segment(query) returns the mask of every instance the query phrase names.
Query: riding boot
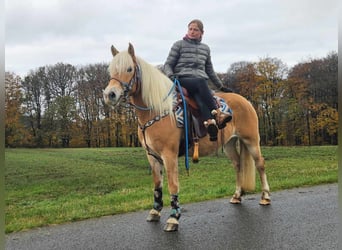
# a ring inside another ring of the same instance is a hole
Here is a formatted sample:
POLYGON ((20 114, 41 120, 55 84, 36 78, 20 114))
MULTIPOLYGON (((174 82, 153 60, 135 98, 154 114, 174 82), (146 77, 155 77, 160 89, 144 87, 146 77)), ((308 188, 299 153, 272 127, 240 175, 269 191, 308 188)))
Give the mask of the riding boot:
POLYGON ((207 129, 210 139, 210 141, 217 141, 218 128, 217 127, 215 119, 209 119, 206 121, 204 121, 204 125, 207 129))
POLYGON ((232 119, 232 114, 230 112, 226 112, 219 110, 221 109, 215 109, 217 110, 213 110, 212 109, 211 114, 216 117, 215 118, 217 123, 217 127, 220 129, 223 129, 226 125, 226 123, 230 122, 232 119))

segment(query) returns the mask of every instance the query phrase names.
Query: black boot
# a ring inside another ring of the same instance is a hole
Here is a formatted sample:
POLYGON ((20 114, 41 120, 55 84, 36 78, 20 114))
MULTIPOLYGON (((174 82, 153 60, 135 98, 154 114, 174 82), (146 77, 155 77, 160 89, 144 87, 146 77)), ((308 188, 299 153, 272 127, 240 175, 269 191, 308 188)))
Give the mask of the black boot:
POLYGON ((207 129, 210 139, 210 141, 217 141, 218 127, 217 127, 215 119, 208 119, 208 121, 206 121, 205 120, 204 125, 207 129))

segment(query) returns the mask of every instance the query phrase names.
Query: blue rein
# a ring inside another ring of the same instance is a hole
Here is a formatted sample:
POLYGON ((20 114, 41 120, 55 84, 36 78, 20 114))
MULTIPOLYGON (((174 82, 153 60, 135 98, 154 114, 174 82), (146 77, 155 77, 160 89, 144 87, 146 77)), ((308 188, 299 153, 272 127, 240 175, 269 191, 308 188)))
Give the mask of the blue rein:
POLYGON ((189 173, 189 162, 188 138, 188 132, 187 107, 186 99, 185 99, 183 91, 179 81, 176 77, 174 80, 175 85, 177 85, 183 104, 183 117, 184 121, 185 139, 185 165, 188 175, 189 173))

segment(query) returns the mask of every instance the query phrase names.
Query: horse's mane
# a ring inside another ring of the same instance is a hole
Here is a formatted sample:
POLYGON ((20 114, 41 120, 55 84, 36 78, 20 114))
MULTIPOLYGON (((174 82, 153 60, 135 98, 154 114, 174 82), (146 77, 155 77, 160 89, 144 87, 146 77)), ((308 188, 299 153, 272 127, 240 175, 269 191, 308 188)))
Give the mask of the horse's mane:
MULTIPOLYGON (((143 101, 147 107, 151 107, 154 112, 161 115, 165 112, 172 114, 173 110, 173 94, 169 92, 172 89, 173 85, 172 81, 164 74, 160 70, 138 57, 136 58, 141 70, 141 93, 143 101)), ((111 76, 115 75, 119 75, 126 72, 126 70, 130 67, 134 68, 134 64, 132 58, 128 52, 124 51, 119 53, 115 55, 112 61, 109 66, 109 71, 111 76)))

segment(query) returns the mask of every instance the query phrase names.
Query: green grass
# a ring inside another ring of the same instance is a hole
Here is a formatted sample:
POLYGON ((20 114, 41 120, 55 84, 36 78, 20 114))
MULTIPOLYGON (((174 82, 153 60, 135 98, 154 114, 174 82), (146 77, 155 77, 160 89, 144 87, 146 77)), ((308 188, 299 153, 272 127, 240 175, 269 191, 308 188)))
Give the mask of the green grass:
MULTIPOLYGON (((123 213, 151 208, 153 201, 153 185, 148 163, 145 154, 141 148, 102 148, 98 149, 6 149, 5 153, 6 167, 5 178, 6 200, 6 233, 24 230, 36 227, 61 223, 108 215, 123 213)), ((272 191, 297 187, 337 182, 337 146, 322 146, 318 147, 262 147, 263 153, 266 160, 266 171, 269 183, 272 191)), ((180 200, 181 204, 224 197, 228 197, 233 194, 235 186, 235 173, 230 162, 220 153, 219 156, 202 157, 199 164, 190 164, 190 176, 187 176, 184 164, 184 158, 180 158, 180 200)), ((164 198, 165 208, 169 206, 168 202, 167 179, 164 178, 164 198)), ((257 173, 257 187, 255 192, 260 192, 260 183, 257 173)))

